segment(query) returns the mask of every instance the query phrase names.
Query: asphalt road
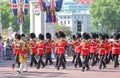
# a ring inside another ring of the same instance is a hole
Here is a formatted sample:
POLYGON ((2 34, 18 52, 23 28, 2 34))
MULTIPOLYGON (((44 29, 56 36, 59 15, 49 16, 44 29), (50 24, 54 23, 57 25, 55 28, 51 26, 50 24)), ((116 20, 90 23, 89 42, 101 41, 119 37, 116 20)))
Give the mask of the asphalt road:
POLYGON ((88 71, 83 72, 82 73, 81 68, 74 68, 74 66, 71 62, 72 58, 71 57, 67 58, 67 60, 66 69, 60 69, 59 71, 54 67, 55 65, 55 61, 53 65, 49 65, 47 66, 43 69, 36 69, 35 67, 31 67, 30 69, 29 65, 29 61, 28 64, 28 70, 29 68, 28 72, 23 73, 19 74, 17 71, 16 73, 17 69, 18 68, 13 69, 11 68, 12 62, 13 61, 5 61, 1 63, 0 64, 0 78, 120 78, 120 67, 119 67, 115 69, 114 70, 112 61, 109 65, 108 64, 106 69, 99 70, 98 68, 98 65, 94 66, 95 67, 90 67, 90 70, 88 71))

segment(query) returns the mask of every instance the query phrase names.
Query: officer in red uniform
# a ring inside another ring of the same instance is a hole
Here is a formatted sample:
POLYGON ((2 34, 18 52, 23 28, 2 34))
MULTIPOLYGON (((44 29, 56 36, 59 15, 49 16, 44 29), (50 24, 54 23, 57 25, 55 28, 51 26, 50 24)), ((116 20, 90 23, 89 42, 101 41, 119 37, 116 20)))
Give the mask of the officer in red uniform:
POLYGON ((111 47, 111 43, 108 41, 109 37, 108 34, 105 34, 105 42, 106 46, 105 57, 105 63, 108 64, 109 64, 110 60, 110 57, 109 56, 111 55, 110 51, 111 47))
POLYGON ((71 43, 72 47, 73 58, 72 62, 73 64, 76 58, 75 48, 77 44, 77 40, 75 35, 73 35, 72 38, 72 45, 71 43))
POLYGON ((61 65, 63 66, 63 69, 65 69, 65 59, 64 61, 65 55, 64 57, 65 53, 65 47, 67 46, 67 42, 65 40, 65 34, 61 31, 59 31, 58 34, 60 38, 59 43, 58 41, 57 47, 59 47, 58 50, 59 57, 59 61, 58 65, 57 70, 59 70, 61 65))
POLYGON ((112 52, 114 64, 114 68, 118 67, 119 65, 119 61, 118 61, 120 50, 120 43, 118 34, 114 34, 114 41, 112 45, 112 52))
POLYGON ((75 68, 77 68, 77 64, 79 64, 79 67, 82 67, 82 64, 80 56, 81 52, 81 46, 80 45, 81 41, 80 37, 81 39, 81 35, 82 34, 78 33, 76 35, 77 38, 76 43, 77 43, 75 47, 75 51, 76 55, 75 66, 74 64, 75 68))
POLYGON ((13 69, 16 63, 18 64, 18 69, 20 65, 19 58, 18 60, 19 56, 19 52, 21 50, 19 48, 20 36, 19 34, 15 34, 15 39, 12 44, 13 45, 11 45, 13 49, 13 53, 15 58, 14 62, 12 66, 13 69))
POLYGON ((44 35, 43 34, 39 34, 39 39, 37 43, 37 53, 39 56, 39 58, 37 68, 38 70, 40 68, 40 64, 42 64, 43 67, 42 68, 46 67, 45 66, 45 65, 42 58, 44 54, 45 43, 44 39, 44 35))
POLYGON ((106 46, 105 41, 105 36, 101 34, 100 35, 100 40, 98 46, 98 53, 100 57, 100 62, 99 69, 101 69, 103 65, 103 69, 104 68, 106 68, 105 59, 104 61, 105 57, 106 46))
POLYGON ((54 50, 56 59, 56 63, 55 67, 59 66, 58 65, 59 56, 58 51, 59 53, 58 49, 58 45, 59 39, 58 32, 55 33, 56 38, 54 44, 53 43, 54 48, 55 52, 54 50))
POLYGON ((29 41, 29 45, 31 52, 31 58, 30 67, 32 67, 33 63, 34 63, 36 67, 37 63, 37 62, 35 58, 36 50, 37 50, 36 47, 36 37, 35 33, 31 33, 30 36, 31 40, 29 41))
POLYGON ((49 60, 51 66, 51 64, 53 64, 51 56, 52 48, 52 47, 51 34, 50 33, 46 33, 46 40, 47 38, 45 46, 46 58, 45 64, 47 65, 49 60))
POLYGON ((81 54, 83 57, 82 70, 83 71, 84 71, 86 67, 86 71, 87 70, 91 69, 89 67, 88 61, 89 63, 89 59, 90 45, 89 38, 90 38, 89 34, 85 33, 84 32, 82 36, 81 49, 81 54))
POLYGON ((96 39, 96 33, 92 33, 91 37, 92 37, 90 45, 90 57, 92 61, 92 65, 90 66, 94 66, 96 63, 96 57, 95 59, 97 50, 98 43, 96 39))

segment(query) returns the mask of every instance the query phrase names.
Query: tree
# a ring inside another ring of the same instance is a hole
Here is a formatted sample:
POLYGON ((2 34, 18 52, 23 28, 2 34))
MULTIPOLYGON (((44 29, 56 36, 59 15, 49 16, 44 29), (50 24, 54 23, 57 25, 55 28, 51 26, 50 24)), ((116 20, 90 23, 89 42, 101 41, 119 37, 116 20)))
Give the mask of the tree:
MULTIPOLYGON (((0 4, 0 8, 1 12, 2 20, 3 29, 5 29, 9 27, 9 22, 13 23, 12 24, 12 28, 13 26, 14 31, 18 31, 19 29, 19 24, 17 22, 18 17, 14 16, 13 16, 10 6, 11 5, 7 2, 1 2, 0 4)), ((25 16, 25 23, 23 25, 23 31, 28 34, 29 32, 30 21, 28 20, 30 20, 29 17, 30 14, 27 15, 29 16, 25 16)))
POLYGON ((120 3, 120 0, 93 0, 95 1, 91 4, 90 9, 92 24, 93 28, 98 30, 99 28, 98 29, 98 24, 101 23, 102 25, 103 30, 104 28, 104 32, 109 33, 116 29, 119 25, 120 27, 120 21, 119 23, 120 19, 120 5, 119 7, 120 3))
POLYGON ((63 31, 66 35, 67 36, 69 37, 71 35, 72 31, 69 29, 71 28, 64 25, 60 25, 56 24, 54 26, 54 32, 63 31))

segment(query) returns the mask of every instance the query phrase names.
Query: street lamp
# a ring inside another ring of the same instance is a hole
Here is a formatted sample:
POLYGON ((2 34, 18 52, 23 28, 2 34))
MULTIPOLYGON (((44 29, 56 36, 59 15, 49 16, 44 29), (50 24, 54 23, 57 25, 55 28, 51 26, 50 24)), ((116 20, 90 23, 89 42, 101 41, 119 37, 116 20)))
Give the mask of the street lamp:
POLYGON ((99 21, 98 26, 98 30, 101 30, 98 32, 102 32, 102 25, 99 21))

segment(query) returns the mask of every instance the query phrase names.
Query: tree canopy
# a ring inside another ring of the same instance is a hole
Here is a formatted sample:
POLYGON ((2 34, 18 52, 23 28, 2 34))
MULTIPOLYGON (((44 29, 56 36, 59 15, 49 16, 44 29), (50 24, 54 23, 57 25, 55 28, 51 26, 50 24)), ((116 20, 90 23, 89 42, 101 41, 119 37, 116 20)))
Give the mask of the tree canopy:
MULTIPOLYGON (((0 5, 1 14, 2 18, 2 23, 3 27, 1 28, 6 29, 9 27, 9 23, 11 22, 12 24, 12 28, 13 26, 14 31, 18 31, 19 29, 19 24, 17 22, 17 18, 19 17, 13 16, 10 6, 11 5, 7 2, 1 2, 0 5)), ((23 25, 23 29, 24 33, 27 33, 28 34, 30 29, 29 28, 30 24, 29 17, 29 13, 26 17, 25 15, 25 23, 23 25)))
POLYGON ((91 16, 92 24, 93 29, 99 30, 99 28, 98 24, 100 23, 104 32, 109 33, 114 32, 112 31, 116 30, 116 28, 120 26, 120 0, 93 0, 95 1, 91 4, 90 9, 91 16))

